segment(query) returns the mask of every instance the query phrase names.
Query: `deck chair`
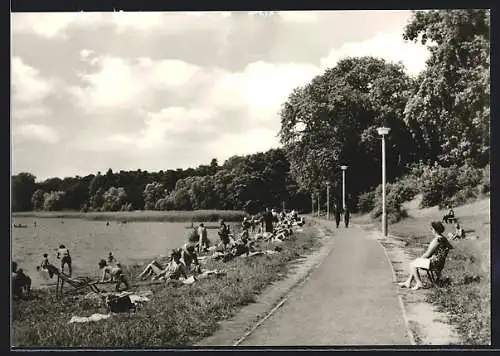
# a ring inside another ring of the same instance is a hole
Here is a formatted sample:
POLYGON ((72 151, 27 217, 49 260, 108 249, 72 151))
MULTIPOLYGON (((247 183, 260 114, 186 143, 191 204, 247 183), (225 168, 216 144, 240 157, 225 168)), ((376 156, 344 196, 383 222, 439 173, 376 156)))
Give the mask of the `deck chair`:
POLYGON ((426 273, 429 280, 433 286, 436 286, 440 281, 442 271, 444 268, 447 257, 450 250, 451 249, 447 249, 443 257, 443 259, 442 263, 438 264, 438 265, 428 269, 422 268, 417 268, 417 275, 419 272, 419 270, 423 270, 426 273))
POLYGON ((67 283, 74 289, 66 293, 73 293, 83 289, 88 288, 92 291, 97 293, 101 292, 97 286, 98 281, 91 281, 91 279, 87 277, 79 277, 73 278, 63 272, 59 272, 57 275, 58 277, 56 287, 56 298, 60 298, 64 295, 63 288, 64 284, 67 283))

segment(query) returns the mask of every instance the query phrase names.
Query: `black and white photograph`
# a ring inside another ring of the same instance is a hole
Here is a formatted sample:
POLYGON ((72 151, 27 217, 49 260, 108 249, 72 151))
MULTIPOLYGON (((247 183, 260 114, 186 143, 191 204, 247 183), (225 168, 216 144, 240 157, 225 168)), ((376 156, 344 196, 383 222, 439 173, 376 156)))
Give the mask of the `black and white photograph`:
POLYGON ((10 249, 11 262, 10 313, 10 350, 59 350, 214 349, 222 347, 239 350, 255 347, 392 348, 491 346, 490 147, 490 9, 414 10, 146 11, 11 12, 10 17, 11 45, 10 150, 11 202, 10 249))

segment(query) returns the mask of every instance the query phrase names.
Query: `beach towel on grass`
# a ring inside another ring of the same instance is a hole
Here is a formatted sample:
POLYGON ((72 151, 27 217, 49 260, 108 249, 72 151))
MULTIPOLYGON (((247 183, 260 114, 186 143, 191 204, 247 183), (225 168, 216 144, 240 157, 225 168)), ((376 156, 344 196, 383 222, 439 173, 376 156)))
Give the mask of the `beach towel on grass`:
POLYGON ((72 316, 72 317, 68 323, 84 323, 93 321, 97 321, 107 319, 111 317, 111 314, 103 314, 95 313, 88 317, 86 317, 72 316))

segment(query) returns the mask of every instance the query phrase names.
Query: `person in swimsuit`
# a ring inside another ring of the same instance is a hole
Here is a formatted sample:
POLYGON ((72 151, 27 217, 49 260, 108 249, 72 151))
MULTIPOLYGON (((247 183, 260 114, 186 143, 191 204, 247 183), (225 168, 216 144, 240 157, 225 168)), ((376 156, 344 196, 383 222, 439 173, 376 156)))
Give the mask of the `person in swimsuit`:
POLYGON ((71 257, 69 251, 65 246, 66 245, 61 244, 57 252, 57 258, 62 260, 61 261, 61 272, 64 272, 64 266, 67 265, 69 273, 68 274, 71 278, 72 272, 72 262, 71 257))

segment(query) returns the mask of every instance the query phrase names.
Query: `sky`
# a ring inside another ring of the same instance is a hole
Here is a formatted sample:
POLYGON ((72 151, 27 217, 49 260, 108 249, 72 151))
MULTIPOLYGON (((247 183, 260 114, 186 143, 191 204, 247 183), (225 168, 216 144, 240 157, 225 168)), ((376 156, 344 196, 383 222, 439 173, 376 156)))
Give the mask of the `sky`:
POLYGON ((293 89, 307 83, 345 57, 369 55, 404 64, 409 74, 414 76, 424 69, 429 53, 422 45, 403 41, 402 33, 411 16, 411 11, 378 11, 281 12, 273 14, 256 12, 126 12, 104 13, 15 13, 11 15, 11 115, 12 173, 29 172, 35 175, 38 181, 53 177, 83 176, 111 170, 146 170, 150 172, 209 164, 212 158, 217 158, 220 164, 233 155, 245 155, 280 147, 278 135, 280 127, 279 109, 293 89))

